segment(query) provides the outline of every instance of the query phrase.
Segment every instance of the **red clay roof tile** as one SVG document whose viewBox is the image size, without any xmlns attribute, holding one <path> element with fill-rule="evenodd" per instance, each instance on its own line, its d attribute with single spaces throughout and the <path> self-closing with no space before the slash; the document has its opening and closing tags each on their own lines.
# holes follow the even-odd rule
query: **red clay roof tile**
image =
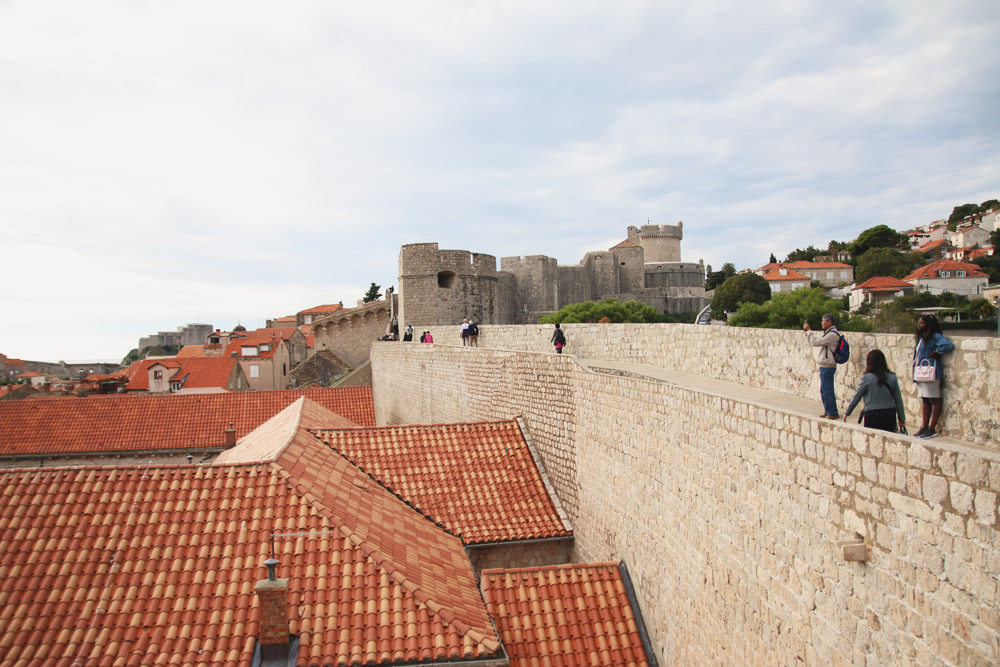
<svg viewBox="0 0 1000 667">
<path fill-rule="evenodd" d="M 58 401 L 5 401 L 0 404 L 0 456 L 59 454 L 96 452 L 221 447 L 224 443 L 223 431 L 233 422 L 238 436 L 242 437 L 303 396 L 361 426 L 375 426 L 371 387 L 347 387 L 343 388 L 151 396 L 121 395 L 80 398 L 71 397 Z"/>
<path fill-rule="evenodd" d="M 526 667 L 538 665 L 649 665 L 638 629 L 637 616 L 630 605 L 618 566 L 612 562 L 584 565 L 566 565 L 536 568 L 483 570 L 481 587 L 487 607 L 496 624 L 510 660 L 510 667 Z"/>
<path fill-rule="evenodd" d="M 987 275 L 979 266 L 975 264 L 951 260 L 939 260 L 919 268 L 902 279 L 908 281 L 920 279 L 927 279 L 938 278 L 941 271 L 956 271 L 961 270 L 966 272 L 966 277 L 986 277 Z"/>
<path fill-rule="evenodd" d="M 516 420 L 509 421 L 383 427 L 346 430 L 316 429 L 315 434 L 414 506 L 463 538 L 468 545 L 568 536 L 573 533 L 563 522 Z"/>
<path fill-rule="evenodd" d="M 260 623 L 259 599 L 253 592 L 254 583 L 266 576 L 262 562 L 271 555 L 272 540 L 280 562 L 279 577 L 289 577 L 289 632 L 301 638 L 297 665 L 372 664 L 500 657 L 500 644 L 487 615 L 461 542 L 426 520 L 311 435 L 283 464 L 59 468 L 0 471 L 0 667 L 35 664 L 69 667 L 73 664 L 193 664 L 250 667 Z"/>
</svg>

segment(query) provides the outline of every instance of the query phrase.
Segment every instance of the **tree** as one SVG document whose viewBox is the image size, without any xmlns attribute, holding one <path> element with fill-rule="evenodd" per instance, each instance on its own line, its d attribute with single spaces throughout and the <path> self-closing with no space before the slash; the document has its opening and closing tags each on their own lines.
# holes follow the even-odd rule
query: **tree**
<svg viewBox="0 0 1000 667">
<path fill-rule="evenodd" d="M 1000 254 L 996 254 L 992 256 L 976 257 L 973 262 L 989 275 L 989 284 L 995 284 L 1000 283 Z M 994 248 L 999 247 L 995 245 Z"/>
<path fill-rule="evenodd" d="M 727 277 L 723 271 L 718 271 L 709 273 L 706 280 L 705 289 L 707 290 L 711 290 L 715 289 L 725 281 Z"/>
<path fill-rule="evenodd" d="M 772 251 L 769 258 L 769 264 L 773 264 L 777 263 L 777 259 Z"/>
<path fill-rule="evenodd" d="M 653 323 L 660 322 L 662 318 L 659 312 L 650 306 L 636 301 L 620 303 L 613 297 L 601 302 L 590 301 L 567 305 L 552 315 L 544 316 L 539 319 L 539 323 L 545 324 L 562 323 L 581 323 L 606 321 L 616 323 L 628 322 L 637 323 Z"/>
<path fill-rule="evenodd" d="M 785 261 L 789 262 L 800 261 L 812 261 L 817 256 L 824 254 L 824 251 L 818 249 L 811 245 L 810 245 L 805 249 L 796 249 L 788 254 Z"/>
<path fill-rule="evenodd" d="M 1000 250 L 1000 228 L 993 230 L 990 234 L 990 244 L 993 246 L 995 254 L 999 248 Z"/>
<path fill-rule="evenodd" d="M 970 203 L 954 207 L 952 212 L 948 220 L 948 228 L 953 231 L 957 228 L 957 223 L 963 219 L 979 211 L 979 207 L 975 204 Z"/>
<path fill-rule="evenodd" d="M 990 199 L 980 204 L 979 208 L 979 212 L 984 213 L 993 209 L 1000 207 L 1000 200 L 996 199 Z"/>
<path fill-rule="evenodd" d="M 849 250 L 853 257 L 857 258 L 871 248 L 898 248 L 908 241 L 908 237 L 883 224 L 869 228 L 859 234 L 858 239 L 849 245 Z"/>
<path fill-rule="evenodd" d="M 897 278 L 902 278 L 918 267 L 923 265 L 923 255 L 915 253 L 904 253 L 889 247 L 876 247 L 868 250 L 856 259 L 855 282 L 861 283 L 873 277 L 880 276 L 889 276 Z"/>
<path fill-rule="evenodd" d="M 369 288 L 363 297 L 362 301 L 365 303 L 368 303 L 379 300 L 381 298 L 380 291 L 381 287 L 375 283 L 373 281 Z"/>
<path fill-rule="evenodd" d="M 978 298 L 970 301 L 967 310 L 968 315 L 975 319 L 989 319 L 993 317 L 995 312 L 995 309 L 986 298 Z"/>
<path fill-rule="evenodd" d="M 139 351 L 137 348 L 133 348 L 122 360 L 120 365 L 124 366 L 128 366 L 133 362 L 139 359 Z"/>
<path fill-rule="evenodd" d="M 912 334 L 916 329 L 916 315 L 905 307 L 899 300 L 881 306 L 872 321 L 873 330 L 880 333 L 889 333 Z"/>
<path fill-rule="evenodd" d="M 726 312 L 735 312 L 741 303 L 750 302 L 760 304 L 771 298 L 770 286 L 764 278 L 754 273 L 747 272 L 728 278 L 717 288 L 711 306 L 712 317 L 715 319 L 726 320 Z"/>
<path fill-rule="evenodd" d="M 768 301 L 762 304 L 745 303 L 728 319 L 731 326 L 748 326 L 764 328 L 800 329 L 804 321 L 809 321 L 813 329 L 820 330 L 820 321 L 824 313 L 835 313 L 838 329 L 845 331 L 870 331 L 870 324 L 862 318 L 852 318 L 845 310 L 843 299 L 828 299 L 823 288 L 801 288 L 787 293 L 776 294 Z"/>
</svg>

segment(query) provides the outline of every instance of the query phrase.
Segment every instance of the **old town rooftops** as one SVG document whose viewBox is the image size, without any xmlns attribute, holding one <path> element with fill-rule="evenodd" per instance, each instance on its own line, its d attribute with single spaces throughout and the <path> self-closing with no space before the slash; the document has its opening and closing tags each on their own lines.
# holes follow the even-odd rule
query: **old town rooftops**
<svg viewBox="0 0 1000 667">
<path fill-rule="evenodd" d="M 242 437 L 303 396 L 355 423 L 364 426 L 374 426 L 374 412 L 370 387 L 348 387 L 343 388 L 222 393 L 218 394 L 135 396 L 121 395 L 48 401 L 5 401 L 0 404 L 0 456 L 29 456 L 201 448 L 218 448 L 224 446 L 224 432 L 232 421 L 238 437 Z"/>
<path fill-rule="evenodd" d="M 110 664 L 118 658 L 129 664 L 202 664 L 217 667 L 250 667 L 260 629 L 260 608 L 253 584 L 264 577 L 263 561 L 274 554 L 280 562 L 279 576 L 288 578 L 289 633 L 299 638 L 298 665 L 383 664 L 472 660 L 502 656 L 502 650 L 477 588 L 470 563 L 460 541 L 413 510 L 347 460 L 314 440 L 315 446 L 290 445 L 277 461 L 246 465 L 124 466 L 17 470 L 0 472 L 0 639 L 4 664 Z"/>
</svg>

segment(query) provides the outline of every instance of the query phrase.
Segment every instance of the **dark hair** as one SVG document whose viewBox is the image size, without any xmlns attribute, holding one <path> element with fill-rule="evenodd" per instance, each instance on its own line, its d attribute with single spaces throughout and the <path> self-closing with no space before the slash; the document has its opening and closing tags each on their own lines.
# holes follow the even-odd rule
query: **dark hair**
<svg viewBox="0 0 1000 667">
<path fill-rule="evenodd" d="M 867 354 L 865 373 L 871 373 L 875 375 L 878 381 L 878 386 L 884 386 L 886 382 L 889 371 L 884 353 L 878 349 L 874 349 Z"/>
<path fill-rule="evenodd" d="M 558 323 L 555 323 L 555 328 L 558 329 L 560 328 L 560 323 L 556 322 Z"/>
<path fill-rule="evenodd" d="M 925 328 L 923 334 L 919 329 L 915 332 L 914 339 L 914 343 L 918 342 L 922 339 L 926 342 L 935 334 L 941 334 L 942 332 L 938 319 L 934 314 L 926 313 L 919 316 L 919 321 L 925 322 Z"/>
</svg>

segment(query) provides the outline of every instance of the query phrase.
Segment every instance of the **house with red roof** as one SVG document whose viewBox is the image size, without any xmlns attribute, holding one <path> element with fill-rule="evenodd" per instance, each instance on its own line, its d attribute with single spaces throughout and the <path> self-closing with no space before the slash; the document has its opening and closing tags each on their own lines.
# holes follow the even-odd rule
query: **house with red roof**
<svg viewBox="0 0 1000 667">
<path fill-rule="evenodd" d="M 926 243 L 920 246 L 918 250 L 926 255 L 928 259 L 937 260 L 942 259 L 954 248 L 948 239 L 937 239 Z"/>
<path fill-rule="evenodd" d="M 296 324 L 300 326 L 312 324 L 317 320 L 344 310 L 342 302 L 335 304 L 330 304 L 317 306 L 300 311 L 296 315 Z"/>
<path fill-rule="evenodd" d="M 809 276 L 790 268 L 786 265 L 777 265 L 777 267 L 767 272 L 763 276 L 770 286 L 772 294 L 785 293 L 804 287 L 809 287 L 811 282 Z"/>
<path fill-rule="evenodd" d="M 902 279 L 911 285 L 918 291 L 940 294 L 947 292 L 966 295 L 971 298 L 982 296 L 988 284 L 988 275 L 978 265 L 969 263 L 950 260 L 939 260 L 919 268 Z"/>
<path fill-rule="evenodd" d="M 854 286 L 851 290 L 849 301 L 849 307 L 852 312 L 858 310 L 864 303 L 875 304 L 893 301 L 897 298 L 914 293 L 915 287 L 909 283 L 894 277 L 881 276 L 871 278 L 860 284 Z"/>
<path fill-rule="evenodd" d="M 850 265 L 840 261 L 802 261 L 769 263 L 753 271 L 767 280 L 769 276 L 773 276 L 773 280 L 782 282 L 785 287 L 782 291 L 791 291 L 787 287 L 789 274 L 781 274 L 780 270 L 784 268 L 804 278 L 806 287 L 814 280 L 826 287 L 835 287 L 843 283 L 853 283 L 854 268 Z M 776 290 L 772 284 L 772 292 Z M 803 278 L 796 278 L 799 282 Z M 775 271 L 780 271 L 776 275 Z"/>
<path fill-rule="evenodd" d="M 125 386 L 126 392 L 138 392 L 159 394 L 166 393 L 204 393 L 248 390 L 250 386 L 246 376 L 236 359 L 227 357 L 191 357 L 182 359 L 170 358 L 153 358 L 133 362 L 128 369 L 128 382 Z"/>
<path fill-rule="evenodd" d="M 222 354 L 226 357 L 237 359 L 249 381 L 251 390 L 264 390 L 283 389 L 289 387 L 289 376 L 292 369 L 307 358 L 307 340 L 305 335 L 296 328 L 263 328 L 255 330 L 237 333 L 233 332 L 228 339 L 228 344 Z"/>
</svg>

